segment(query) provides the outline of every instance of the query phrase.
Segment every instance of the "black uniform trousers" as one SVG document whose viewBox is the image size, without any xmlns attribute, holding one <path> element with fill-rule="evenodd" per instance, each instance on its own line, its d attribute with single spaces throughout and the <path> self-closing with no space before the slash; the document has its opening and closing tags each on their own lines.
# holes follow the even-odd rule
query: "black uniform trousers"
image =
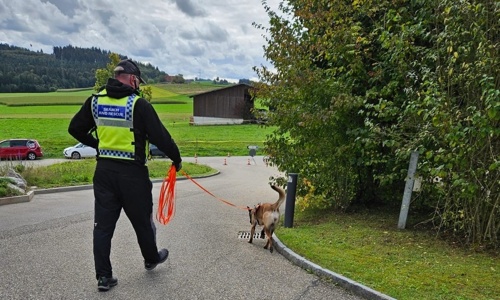
<svg viewBox="0 0 500 300">
<path fill-rule="evenodd" d="M 156 228 L 153 221 L 152 212 L 153 208 L 152 195 L 152 184 L 150 180 L 147 167 L 131 165 L 124 168 L 115 169 L 109 163 L 98 161 L 93 180 L 95 203 L 93 239 L 93 247 L 96 275 L 97 280 L 100 276 L 112 277 L 112 268 L 110 258 L 111 242 L 116 225 L 121 212 L 122 208 L 129 219 L 135 231 L 142 255 L 145 261 L 154 263 L 160 260 L 156 243 Z"/>
</svg>

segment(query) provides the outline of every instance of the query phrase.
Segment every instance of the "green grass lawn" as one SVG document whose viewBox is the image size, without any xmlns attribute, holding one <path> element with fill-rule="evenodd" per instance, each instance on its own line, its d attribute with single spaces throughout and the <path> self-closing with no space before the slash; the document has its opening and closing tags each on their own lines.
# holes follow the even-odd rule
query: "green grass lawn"
<svg viewBox="0 0 500 300">
<path fill-rule="evenodd" d="M 76 91 L 55 92 L 43 93 L 0 93 L 0 104 L 5 105 L 47 105 L 70 104 L 82 104 L 85 99 L 92 93 L 92 90 L 80 90 Z"/>
<path fill-rule="evenodd" d="M 180 115 L 175 113 L 171 115 L 165 113 L 161 118 L 178 145 L 182 156 L 212 156 L 239 155 L 248 155 L 247 145 L 257 145 L 262 150 L 266 135 L 272 132 L 272 128 L 265 128 L 254 124 L 242 125 L 196 126 L 189 125 Z M 30 138 L 38 140 L 47 158 L 63 158 L 63 149 L 76 144 L 76 140 L 68 134 L 67 129 L 71 118 L 68 113 L 68 118 L 45 117 L 41 118 L 0 118 L 0 140 L 11 138 Z M 261 151 L 257 155 L 264 155 Z"/>
<path fill-rule="evenodd" d="M 463 249 L 459 245 L 441 240 L 430 232 L 415 226 L 417 216 L 410 216 L 409 222 L 415 222 L 403 230 L 397 229 L 398 212 L 382 211 L 364 211 L 352 214 L 323 211 L 294 212 L 294 228 L 279 227 L 276 233 L 282 242 L 296 253 L 323 267 L 397 299 L 500 299 L 500 260 L 498 252 L 478 252 Z"/>
<path fill-rule="evenodd" d="M 96 164 L 96 159 L 85 159 L 81 160 L 74 160 L 41 167 L 20 167 L 15 161 L 10 164 L 19 170 L 23 178 L 27 181 L 29 186 L 35 186 L 38 188 L 47 188 L 83 185 L 92 184 L 92 179 Z M 161 179 L 165 177 L 167 172 L 171 166 L 170 160 L 150 160 L 148 163 L 149 176 L 154 179 Z M 184 171 L 194 177 L 200 176 L 213 175 L 218 171 L 205 165 L 183 162 L 183 169 Z M 10 166 L 5 166 L 0 169 L 0 175 L 4 174 Z M 176 176 L 183 176 L 179 172 Z"/>
</svg>

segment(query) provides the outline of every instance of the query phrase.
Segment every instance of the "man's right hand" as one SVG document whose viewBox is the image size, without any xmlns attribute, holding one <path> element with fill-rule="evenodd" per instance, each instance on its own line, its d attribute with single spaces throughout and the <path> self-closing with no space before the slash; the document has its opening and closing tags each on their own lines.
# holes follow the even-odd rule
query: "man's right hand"
<svg viewBox="0 0 500 300">
<path fill-rule="evenodd" d="M 176 172 L 179 172 L 182 168 L 182 164 L 181 162 L 177 162 L 176 164 L 176 162 L 172 162 L 172 165 L 175 166 Z"/>
</svg>

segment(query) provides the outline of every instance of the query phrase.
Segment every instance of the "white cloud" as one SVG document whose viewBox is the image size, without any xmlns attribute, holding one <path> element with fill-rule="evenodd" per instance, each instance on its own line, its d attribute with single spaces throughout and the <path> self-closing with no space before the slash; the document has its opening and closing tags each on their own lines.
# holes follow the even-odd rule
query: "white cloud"
<svg viewBox="0 0 500 300">
<path fill-rule="evenodd" d="M 45 53 L 52 53 L 53 46 L 64 46 L 70 44 L 77 47 L 94 47 L 122 54 L 139 61 L 149 62 L 169 74 L 182 74 L 187 78 L 198 76 L 205 78 L 213 78 L 217 77 L 231 79 L 249 78 L 256 79 L 252 67 L 267 63 L 263 57 L 264 32 L 253 27 L 252 22 L 268 25 L 268 17 L 260 0 L 237 1 L 209 0 L 144 0 L 140 1 L 124 0 L 119 1 L 105 0 L 26 0 L 20 1 L 0 0 L 0 42 L 36 50 L 42 49 Z M 279 0 L 266 1 L 274 8 Z"/>
</svg>

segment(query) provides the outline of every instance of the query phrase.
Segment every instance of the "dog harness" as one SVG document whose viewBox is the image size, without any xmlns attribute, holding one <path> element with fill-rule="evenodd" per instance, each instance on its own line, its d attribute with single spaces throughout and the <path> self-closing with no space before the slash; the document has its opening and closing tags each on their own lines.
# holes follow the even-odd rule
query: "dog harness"
<svg viewBox="0 0 500 300">
<path fill-rule="evenodd" d="M 258 204 L 254 207 L 255 209 L 255 214 L 256 214 L 258 210 L 259 210 L 261 206 L 260 203 Z M 256 217 L 257 225 L 261 226 L 264 225 L 260 223 L 258 218 L 257 219 Z"/>
</svg>

